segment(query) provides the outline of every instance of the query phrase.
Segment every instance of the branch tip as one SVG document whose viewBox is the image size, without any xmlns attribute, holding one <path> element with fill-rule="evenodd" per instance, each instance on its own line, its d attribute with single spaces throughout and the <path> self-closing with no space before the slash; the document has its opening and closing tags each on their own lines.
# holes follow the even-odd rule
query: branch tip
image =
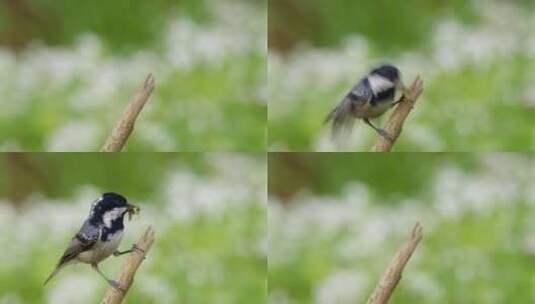
<svg viewBox="0 0 535 304">
<path fill-rule="evenodd" d="M 395 142 L 401 133 L 404 121 L 412 110 L 416 102 L 422 93 L 423 91 L 423 79 L 418 75 L 408 89 L 404 93 L 402 97 L 403 102 L 399 103 L 399 104 L 389 118 L 385 125 L 384 129 L 390 136 L 392 140 L 386 140 L 383 136 L 379 136 L 372 150 L 376 152 L 389 152 L 392 148 Z"/>
<path fill-rule="evenodd" d="M 423 227 L 418 221 L 412 229 L 409 237 L 394 256 L 372 294 L 368 300 L 367 304 L 386 304 L 389 300 L 399 282 L 400 282 L 404 268 L 412 255 L 423 236 Z"/>
<path fill-rule="evenodd" d="M 151 94 L 155 87 L 155 79 L 152 73 L 149 73 L 143 83 L 136 92 L 131 102 L 126 107 L 121 118 L 119 120 L 99 152 L 119 152 L 122 150 L 134 128 L 137 117 L 147 102 Z"/>
</svg>

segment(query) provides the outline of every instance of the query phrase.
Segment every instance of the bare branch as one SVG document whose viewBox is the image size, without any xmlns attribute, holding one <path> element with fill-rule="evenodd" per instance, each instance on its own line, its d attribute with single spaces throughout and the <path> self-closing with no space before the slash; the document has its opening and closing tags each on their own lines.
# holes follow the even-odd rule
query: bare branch
<svg viewBox="0 0 535 304">
<path fill-rule="evenodd" d="M 398 105 L 393 113 L 389 118 L 384 128 L 386 132 L 390 135 L 392 140 L 390 141 L 382 136 L 380 136 L 372 150 L 376 152 L 389 152 L 402 131 L 403 124 L 423 90 L 423 81 L 419 75 L 413 83 L 410 88 L 407 89 L 402 98 L 404 100 Z"/>
<path fill-rule="evenodd" d="M 135 122 L 139 114 L 148 100 L 155 86 L 155 80 L 152 74 L 149 74 L 140 88 L 136 92 L 132 101 L 126 107 L 121 118 L 117 123 L 111 134 L 110 134 L 100 152 L 120 152 L 125 144 L 134 127 Z"/>
<path fill-rule="evenodd" d="M 387 304 L 397 285 L 402 277 L 402 273 L 404 268 L 417 246 L 422 237 L 422 232 L 423 228 L 418 221 L 414 227 L 409 238 L 401 247 L 391 261 L 389 265 L 368 301 L 367 304 Z"/>
<path fill-rule="evenodd" d="M 155 237 L 154 231 L 150 225 L 136 243 L 137 248 L 142 250 L 133 250 L 127 257 L 122 267 L 118 281 L 122 287 L 122 292 L 112 287 L 109 287 L 101 304 L 118 304 L 122 302 L 133 282 L 135 274 L 151 247 Z"/>
</svg>

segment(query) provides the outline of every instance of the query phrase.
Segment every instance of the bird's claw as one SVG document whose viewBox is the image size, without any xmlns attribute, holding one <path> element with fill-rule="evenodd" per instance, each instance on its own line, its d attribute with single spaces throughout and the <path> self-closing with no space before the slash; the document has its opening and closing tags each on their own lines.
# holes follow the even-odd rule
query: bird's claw
<svg viewBox="0 0 535 304">
<path fill-rule="evenodd" d="M 143 259 L 147 258 L 145 256 L 145 250 L 144 250 L 138 246 L 136 245 L 138 244 L 133 244 L 132 249 L 133 251 L 137 251 L 141 253 L 143 257 Z"/>
<path fill-rule="evenodd" d="M 392 104 L 392 107 L 394 107 L 399 104 L 405 101 L 405 96 L 404 94 L 401 98 Z"/>
<path fill-rule="evenodd" d="M 393 140 L 389 133 L 387 132 L 383 129 L 378 129 L 377 131 L 379 134 L 381 136 L 387 140 L 391 142 L 393 142 Z"/>
<path fill-rule="evenodd" d="M 141 248 L 138 246 L 136 245 L 138 244 L 133 244 L 132 246 L 132 250 L 136 250 L 143 254 L 145 254 L 145 251 Z"/>
<path fill-rule="evenodd" d="M 113 252 L 114 257 L 115 256 L 118 256 L 123 254 L 130 253 L 134 251 L 137 251 L 143 254 L 144 257 L 145 255 L 145 251 L 135 244 L 133 244 L 131 249 L 127 250 L 122 252 L 118 251 Z"/>
<path fill-rule="evenodd" d="M 109 285 L 117 290 L 117 291 L 125 293 L 125 289 L 123 285 L 118 281 L 112 280 L 108 280 Z"/>
</svg>

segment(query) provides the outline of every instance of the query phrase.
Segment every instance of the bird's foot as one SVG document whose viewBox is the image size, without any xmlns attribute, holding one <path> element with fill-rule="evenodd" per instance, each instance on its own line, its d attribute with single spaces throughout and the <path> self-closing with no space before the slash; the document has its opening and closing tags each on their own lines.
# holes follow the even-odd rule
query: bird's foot
<svg viewBox="0 0 535 304">
<path fill-rule="evenodd" d="M 132 250 L 135 251 L 137 251 L 143 254 L 144 255 L 145 255 L 145 251 L 136 244 L 133 244 L 132 246 Z"/>
<path fill-rule="evenodd" d="M 144 250 L 138 246 L 136 245 L 138 244 L 133 244 L 132 247 L 131 251 L 137 251 L 142 254 L 143 259 L 147 258 L 146 257 L 145 254 L 145 250 Z"/>
<path fill-rule="evenodd" d="M 405 99 L 403 95 L 401 98 L 393 103 L 392 102 L 392 107 L 393 107 L 405 101 Z"/>
<path fill-rule="evenodd" d="M 113 252 L 113 255 L 116 256 L 122 255 L 128 253 L 130 253 L 134 251 L 137 251 L 145 255 L 145 251 L 135 244 L 133 244 L 131 249 L 124 251 L 117 251 Z"/>
<path fill-rule="evenodd" d="M 118 281 L 112 280 L 108 280 L 109 285 L 114 288 L 118 291 L 124 293 L 126 292 L 126 288 Z"/>
<path fill-rule="evenodd" d="M 389 133 L 383 129 L 377 129 L 378 134 L 387 140 L 391 142 L 393 142 L 393 140 Z"/>
</svg>

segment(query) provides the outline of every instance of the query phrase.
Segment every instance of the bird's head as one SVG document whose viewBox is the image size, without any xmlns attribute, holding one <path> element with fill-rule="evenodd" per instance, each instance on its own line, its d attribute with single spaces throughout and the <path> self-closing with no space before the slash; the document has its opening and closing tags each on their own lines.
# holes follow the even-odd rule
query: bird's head
<svg viewBox="0 0 535 304">
<path fill-rule="evenodd" d="M 405 86 L 401 80 L 401 74 L 398 68 L 392 65 L 388 64 L 383 64 L 372 70 L 369 74 L 371 76 L 378 76 L 388 80 L 389 81 L 393 83 L 396 87 L 396 88 L 404 90 Z"/>
<path fill-rule="evenodd" d="M 370 75 L 377 75 L 387 79 L 393 82 L 394 82 L 400 78 L 400 71 L 395 66 L 387 64 L 385 64 L 380 66 L 373 69 L 370 73 Z"/>
<path fill-rule="evenodd" d="M 91 208 L 89 216 L 89 220 L 95 223 L 102 223 L 107 227 L 111 227 L 112 223 L 119 219 L 121 224 L 126 213 L 132 214 L 139 211 L 138 207 L 134 205 L 129 203 L 125 197 L 119 194 L 111 192 L 103 194 L 98 200 L 94 202 Z"/>
</svg>

